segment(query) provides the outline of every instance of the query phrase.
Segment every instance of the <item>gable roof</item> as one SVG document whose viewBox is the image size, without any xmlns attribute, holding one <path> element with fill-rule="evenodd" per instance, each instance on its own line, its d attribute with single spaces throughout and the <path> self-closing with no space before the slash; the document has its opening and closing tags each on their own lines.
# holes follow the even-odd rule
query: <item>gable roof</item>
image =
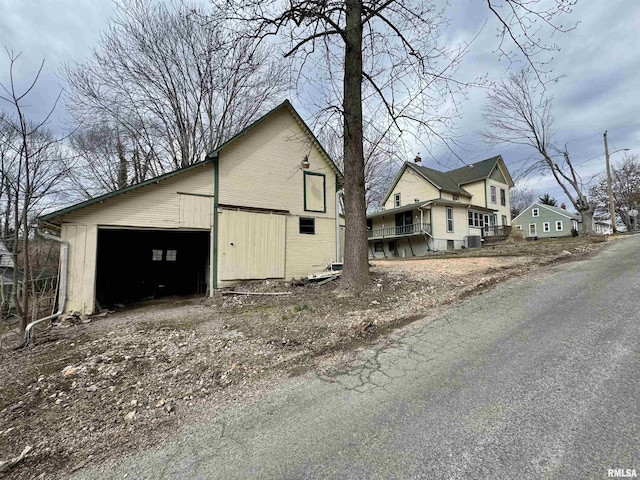
<svg viewBox="0 0 640 480">
<path fill-rule="evenodd" d="M 232 137 L 224 142 L 218 147 L 207 155 L 207 159 L 213 158 L 217 157 L 220 152 L 229 145 L 235 142 L 272 116 L 277 112 L 284 108 L 290 113 L 309 136 L 312 142 L 318 149 L 338 176 L 342 179 L 343 175 L 319 141 L 315 135 L 295 109 L 288 99 L 287 99 Z"/>
<path fill-rule="evenodd" d="M 459 185 L 450 175 L 449 172 L 442 172 L 429 168 L 408 163 L 409 167 L 416 171 L 432 183 L 441 190 L 451 193 L 460 194 L 470 197 L 473 196 L 461 187 Z"/>
<path fill-rule="evenodd" d="M 47 222 L 55 218 L 91 205 L 102 202 L 109 199 L 134 190 L 156 183 L 207 164 L 212 162 L 215 158 L 205 158 L 205 160 L 196 163 L 150 179 L 131 186 L 107 193 L 53 212 L 39 217 L 38 221 Z"/>
<path fill-rule="evenodd" d="M 420 166 L 410 162 L 405 162 L 387 191 L 380 203 L 384 204 L 387 200 L 400 179 L 407 169 L 412 171 L 439 190 L 459 195 L 463 195 L 468 197 L 472 197 L 472 195 L 455 183 L 452 179 L 448 177 L 448 172 L 442 172 L 425 167 Z"/>
<path fill-rule="evenodd" d="M 540 203 L 541 202 L 534 202 L 525 209 L 518 215 L 512 220 L 512 223 L 522 216 L 526 214 L 533 208 L 542 208 L 552 212 L 553 213 L 576 221 L 581 222 L 582 220 L 580 215 L 573 214 L 559 207 L 556 207 Z"/>
<path fill-rule="evenodd" d="M 447 172 L 457 184 L 462 185 L 484 179 L 489 178 L 495 169 L 501 165 L 503 168 L 503 173 L 510 187 L 514 187 L 514 183 L 502 158 L 499 154 L 498 156 L 493 157 Z"/>
<path fill-rule="evenodd" d="M 109 199 L 117 196 L 161 181 L 210 163 L 214 161 L 222 150 L 230 144 L 238 140 L 277 112 L 284 108 L 289 112 L 311 138 L 312 143 L 316 146 L 340 179 L 344 177 L 336 165 L 310 129 L 287 99 L 283 102 L 246 127 L 240 132 L 229 139 L 207 155 L 204 160 L 193 164 L 130 186 L 114 191 L 105 194 L 70 206 L 39 217 L 38 221 L 47 222 L 66 214 Z"/>
</svg>

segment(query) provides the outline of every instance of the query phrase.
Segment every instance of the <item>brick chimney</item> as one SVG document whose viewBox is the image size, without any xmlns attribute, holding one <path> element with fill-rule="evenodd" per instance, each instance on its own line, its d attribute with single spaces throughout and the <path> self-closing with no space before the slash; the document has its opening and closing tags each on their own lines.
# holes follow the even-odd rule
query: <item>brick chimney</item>
<svg viewBox="0 0 640 480">
<path fill-rule="evenodd" d="M 421 158 L 418 153 L 414 159 L 414 163 L 418 165 L 421 165 L 421 161 L 423 160 Z"/>
<path fill-rule="evenodd" d="M 560 207 L 561 209 L 566 210 L 566 204 L 564 203 L 562 203 Z"/>
</svg>

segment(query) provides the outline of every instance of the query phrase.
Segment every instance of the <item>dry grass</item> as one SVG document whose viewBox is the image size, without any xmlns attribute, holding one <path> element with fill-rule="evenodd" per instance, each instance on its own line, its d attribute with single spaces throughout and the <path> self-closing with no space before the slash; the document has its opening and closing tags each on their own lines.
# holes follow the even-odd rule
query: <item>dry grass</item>
<svg viewBox="0 0 640 480">
<path fill-rule="evenodd" d="M 267 292 L 290 291 L 287 296 L 225 296 L 224 304 L 215 306 L 202 299 L 169 299 L 140 306 L 69 329 L 53 328 L 38 335 L 35 343 L 23 351 L 0 352 L 0 374 L 5 379 L 0 388 L 0 461 L 16 456 L 29 444 L 34 450 L 9 474 L 15 478 L 63 476 L 87 464 L 154 444 L 174 430 L 190 413 L 201 406 L 259 394 L 257 385 L 300 372 L 334 367 L 329 355 L 373 342 L 378 336 L 506 278 L 535 270 L 554 262 L 581 257 L 602 247 L 602 238 L 571 238 L 554 241 L 526 242 L 476 250 L 449 252 L 414 260 L 400 259 L 373 262 L 371 287 L 359 297 L 341 298 L 334 294 L 335 284 L 296 286 L 288 282 L 265 282 L 238 289 Z M 77 369 L 67 377 L 62 373 L 67 366 Z M 125 419 L 133 411 L 134 419 Z"/>
</svg>

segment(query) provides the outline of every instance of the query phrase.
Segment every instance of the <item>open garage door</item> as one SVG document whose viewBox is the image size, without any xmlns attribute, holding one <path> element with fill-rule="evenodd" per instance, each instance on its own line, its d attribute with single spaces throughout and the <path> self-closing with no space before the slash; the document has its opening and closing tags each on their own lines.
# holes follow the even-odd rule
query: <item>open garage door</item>
<svg viewBox="0 0 640 480">
<path fill-rule="evenodd" d="M 105 229 L 99 229 L 98 237 L 96 296 L 99 303 L 103 306 L 118 303 L 129 303 L 143 299 L 169 295 L 188 295 L 206 292 L 206 273 L 209 251 L 209 232 Z"/>
</svg>

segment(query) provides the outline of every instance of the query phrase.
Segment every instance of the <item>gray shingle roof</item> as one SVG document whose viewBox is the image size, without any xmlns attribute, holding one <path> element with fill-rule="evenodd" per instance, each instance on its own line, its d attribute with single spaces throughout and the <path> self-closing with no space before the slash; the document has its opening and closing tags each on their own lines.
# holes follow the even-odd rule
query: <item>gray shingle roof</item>
<svg viewBox="0 0 640 480">
<path fill-rule="evenodd" d="M 536 202 L 535 205 L 537 205 L 540 207 L 545 208 L 551 211 L 568 217 L 576 220 L 581 221 L 581 216 L 577 214 L 572 213 L 562 208 L 549 205 Z"/>
<path fill-rule="evenodd" d="M 450 193 L 461 194 L 469 197 L 473 196 L 471 194 L 459 186 L 450 175 L 450 172 L 443 172 L 409 163 L 406 164 L 415 170 L 433 183 L 442 190 Z"/>
<path fill-rule="evenodd" d="M 457 184 L 461 185 L 486 178 L 490 175 L 499 159 L 500 159 L 500 156 L 496 156 L 491 158 L 466 166 L 447 172 L 447 173 Z"/>
</svg>

